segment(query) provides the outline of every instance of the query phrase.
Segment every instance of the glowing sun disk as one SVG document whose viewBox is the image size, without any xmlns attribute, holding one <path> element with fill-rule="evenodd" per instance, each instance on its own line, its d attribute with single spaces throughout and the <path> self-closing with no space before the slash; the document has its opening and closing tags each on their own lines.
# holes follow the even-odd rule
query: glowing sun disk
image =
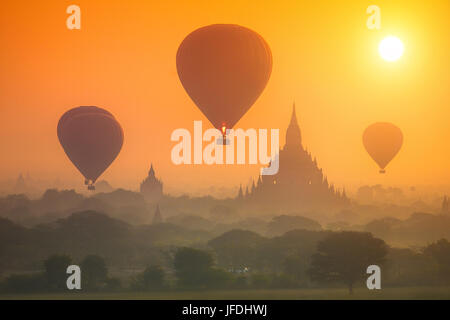
<svg viewBox="0 0 450 320">
<path fill-rule="evenodd" d="M 396 61 L 402 56 L 404 51 L 404 47 L 402 41 L 398 38 L 394 36 L 388 36 L 381 41 L 379 45 L 379 52 L 382 58 L 387 61 L 390 62 Z"/>
</svg>

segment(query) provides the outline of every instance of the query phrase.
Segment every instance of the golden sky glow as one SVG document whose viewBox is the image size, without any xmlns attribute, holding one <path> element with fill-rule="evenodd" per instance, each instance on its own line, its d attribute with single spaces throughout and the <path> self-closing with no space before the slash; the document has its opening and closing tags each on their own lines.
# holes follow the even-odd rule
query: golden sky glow
<svg viewBox="0 0 450 320">
<path fill-rule="evenodd" d="M 251 28 L 263 36 L 271 48 L 273 56 L 272 75 L 265 90 L 250 110 L 236 125 L 240 128 L 281 128 L 281 146 L 295 99 L 304 144 L 318 159 L 330 181 L 349 188 L 362 184 L 384 183 L 394 185 L 448 184 L 450 180 L 450 98 L 450 2 L 446 0 L 422 1 L 114 1 L 78 0 L 82 15 L 81 31 L 66 29 L 66 9 L 73 1 L 44 1 L 4 0 L 0 13 L 0 148 L 0 180 L 13 178 L 23 171 L 36 177 L 69 179 L 82 182 L 82 178 L 66 157 L 56 137 L 57 120 L 67 109 L 82 105 L 95 105 L 106 108 L 113 113 L 124 129 L 125 143 L 119 156 L 103 177 L 114 185 L 136 189 L 153 162 L 168 191 L 179 191 L 207 186 L 234 187 L 258 174 L 260 166 L 174 166 L 169 157 L 174 143 L 170 141 L 170 133 L 177 128 L 193 129 L 193 120 L 204 120 L 204 126 L 210 125 L 185 92 L 177 76 L 175 58 L 178 46 L 187 34 L 199 27 L 215 23 L 235 23 Z M 380 176 L 376 165 L 363 148 L 361 134 L 368 125 L 378 121 L 392 122 L 402 129 L 404 136 L 403 148 L 386 169 L 388 174 Z M 400 38 L 405 48 L 402 58 L 390 64 L 379 57 L 379 42 L 389 34 Z M 381 30 L 368 30 L 366 7 L 376 3 L 381 9 Z"/>
</svg>

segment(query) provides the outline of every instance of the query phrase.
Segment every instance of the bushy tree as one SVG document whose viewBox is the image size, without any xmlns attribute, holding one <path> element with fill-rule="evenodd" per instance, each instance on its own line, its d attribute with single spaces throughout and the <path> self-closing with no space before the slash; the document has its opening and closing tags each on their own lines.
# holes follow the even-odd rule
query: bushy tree
<svg viewBox="0 0 450 320">
<path fill-rule="evenodd" d="M 66 289 L 66 281 L 68 276 L 66 272 L 68 266 L 72 264 L 72 259 L 67 255 L 51 255 L 44 263 L 44 269 L 45 269 L 44 273 L 47 283 L 49 290 L 55 290 L 60 291 Z"/>
<path fill-rule="evenodd" d="M 105 261 L 102 257 L 95 255 L 87 255 L 81 263 L 81 274 L 82 288 L 88 290 L 96 290 L 100 289 L 105 286 L 108 279 L 108 273 Z"/>
<path fill-rule="evenodd" d="M 7 277 L 3 282 L 0 287 L 0 291 L 7 293 L 32 293 L 43 292 L 47 290 L 47 282 L 45 276 L 41 273 L 36 273 L 34 274 L 14 274 Z"/>
<path fill-rule="evenodd" d="M 327 283 L 334 282 L 341 282 L 347 285 L 350 293 L 352 293 L 354 284 L 367 276 L 366 272 L 368 265 L 383 265 L 388 248 L 384 241 L 373 237 L 371 233 L 351 232 L 347 231 L 332 234 L 318 243 L 317 252 L 313 255 L 309 273 L 313 281 L 323 282 Z"/>
<path fill-rule="evenodd" d="M 307 273 L 307 267 L 308 269 L 307 263 L 306 259 L 297 254 L 298 255 L 293 255 L 286 257 L 283 263 L 283 272 L 286 276 L 290 278 L 293 284 L 300 285 L 305 285 L 306 281 Z"/>
<path fill-rule="evenodd" d="M 269 274 L 259 273 L 253 273 L 250 278 L 250 282 L 251 286 L 257 289 L 264 289 L 268 288 L 271 284 L 271 278 Z"/>
<path fill-rule="evenodd" d="M 442 239 L 438 241 L 427 246 L 424 250 L 424 254 L 430 256 L 437 262 L 438 268 L 438 275 L 441 283 L 446 283 L 446 284 L 450 283 L 450 243 L 447 239 Z"/>
<path fill-rule="evenodd" d="M 212 247 L 217 254 L 219 265 L 226 268 L 241 269 L 246 267 L 255 268 L 257 265 L 257 261 L 261 245 L 267 240 L 256 233 L 245 230 L 239 230 L 235 229 L 225 233 L 220 236 L 209 241 L 208 245 Z"/>
<path fill-rule="evenodd" d="M 156 265 L 152 265 L 147 267 L 144 271 L 133 279 L 132 287 L 134 290 L 143 291 L 159 290 L 165 288 L 165 272 L 161 267 Z"/>
<path fill-rule="evenodd" d="M 208 252 L 190 248 L 184 247 L 178 249 L 174 258 L 174 265 L 176 276 L 179 282 L 179 285 L 183 287 L 207 287 L 210 277 L 210 273 L 213 266 L 213 256 Z"/>
<path fill-rule="evenodd" d="M 386 258 L 387 262 L 385 267 L 383 270 L 383 282 L 392 286 L 421 286 L 425 285 L 430 286 L 436 285 L 438 278 L 438 264 L 432 256 L 406 248 L 390 248 Z"/>
<path fill-rule="evenodd" d="M 224 289 L 229 287 L 233 284 L 234 278 L 232 274 L 222 269 L 217 268 L 213 268 L 211 269 L 210 269 L 207 275 L 206 274 L 208 280 L 207 285 L 208 288 L 220 289 Z"/>
</svg>

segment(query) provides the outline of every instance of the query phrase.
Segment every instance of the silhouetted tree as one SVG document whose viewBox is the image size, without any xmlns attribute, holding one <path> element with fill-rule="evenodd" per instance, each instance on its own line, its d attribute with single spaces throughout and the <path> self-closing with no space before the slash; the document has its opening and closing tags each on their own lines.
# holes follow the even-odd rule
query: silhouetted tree
<svg viewBox="0 0 450 320">
<path fill-rule="evenodd" d="M 438 241 L 427 246 L 424 250 L 424 254 L 431 256 L 438 264 L 438 271 L 439 277 L 441 281 L 439 282 L 450 283 L 450 243 L 447 239 L 442 239 Z"/>
<path fill-rule="evenodd" d="M 106 263 L 102 257 L 95 255 L 87 255 L 81 263 L 81 270 L 82 288 L 89 290 L 95 290 L 99 289 L 104 286 L 107 280 L 108 280 Z"/>
<path fill-rule="evenodd" d="M 367 276 L 366 272 L 368 265 L 383 265 L 388 248 L 383 240 L 373 237 L 371 233 L 349 232 L 339 232 L 331 235 L 318 243 L 317 252 L 312 257 L 311 266 L 309 272 L 312 280 L 320 282 L 342 282 L 348 286 L 350 294 L 352 293 L 354 284 L 360 280 Z"/>
<path fill-rule="evenodd" d="M 68 276 L 66 273 L 67 267 L 73 263 L 70 257 L 66 255 L 51 255 L 44 263 L 45 273 L 45 277 L 47 281 L 48 286 L 50 290 L 62 290 L 66 289 L 66 281 Z"/>
<path fill-rule="evenodd" d="M 203 251 L 191 248 L 184 247 L 178 249 L 174 258 L 174 266 L 176 275 L 181 286 L 190 287 L 205 287 L 208 285 L 209 275 L 213 265 L 213 256 L 208 252 Z"/>
<path fill-rule="evenodd" d="M 256 266 L 258 253 L 262 244 L 267 240 L 256 233 L 245 230 L 231 230 L 218 237 L 213 239 L 208 243 L 218 255 L 219 266 L 220 265 L 226 268 L 238 269 L 242 269 L 246 267 L 250 267 L 252 268 Z"/>
<path fill-rule="evenodd" d="M 148 267 L 140 274 L 133 280 L 132 287 L 133 289 L 141 291 L 147 291 L 156 290 L 164 288 L 165 284 L 165 273 L 163 269 L 159 266 L 154 265 Z"/>
<path fill-rule="evenodd" d="M 30 293 L 43 292 L 47 290 L 47 281 L 45 277 L 42 273 L 35 273 L 31 274 L 13 274 L 7 277 L 0 285 L 0 291 L 7 293 Z"/>
<path fill-rule="evenodd" d="M 257 289 L 261 289 L 268 288 L 270 285 L 271 279 L 269 275 L 268 274 L 260 273 L 253 273 L 250 278 L 250 282 L 251 286 Z"/>
<path fill-rule="evenodd" d="M 229 220 L 229 219 L 234 217 L 235 213 L 235 211 L 231 208 L 227 206 L 223 205 L 216 205 L 210 209 L 210 214 L 212 218 L 216 220 L 223 221 Z"/>
<path fill-rule="evenodd" d="M 299 255 L 294 255 L 286 257 L 283 263 L 283 268 L 284 274 L 291 278 L 293 283 L 298 284 L 299 284 L 305 281 L 305 279 L 307 267 L 306 259 L 303 258 Z"/>
<path fill-rule="evenodd" d="M 390 248 L 386 257 L 387 262 L 383 271 L 383 283 L 398 287 L 399 286 L 431 286 L 436 285 L 438 278 L 438 264 L 432 256 L 406 248 Z"/>
<path fill-rule="evenodd" d="M 326 236 L 331 233 L 327 231 L 293 230 L 288 232 L 281 236 L 272 238 L 263 245 L 260 251 L 260 266 L 259 271 L 278 273 L 285 271 L 285 267 L 284 263 L 286 258 L 293 255 L 298 255 L 304 263 L 303 271 L 306 272 L 310 264 L 311 257 L 316 251 L 318 242 L 326 238 Z"/>
<path fill-rule="evenodd" d="M 292 215 L 281 215 L 273 218 L 269 223 L 267 227 L 267 234 L 270 236 L 278 236 L 283 234 L 289 231 L 297 229 L 302 230 L 312 230 L 317 231 L 322 229 L 321 225 L 317 221 L 302 216 Z"/>
</svg>

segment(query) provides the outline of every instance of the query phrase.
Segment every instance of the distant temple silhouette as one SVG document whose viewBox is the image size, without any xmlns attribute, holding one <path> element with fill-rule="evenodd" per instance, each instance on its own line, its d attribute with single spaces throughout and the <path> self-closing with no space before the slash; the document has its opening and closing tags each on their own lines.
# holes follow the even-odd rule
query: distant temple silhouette
<svg viewBox="0 0 450 320">
<path fill-rule="evenodd" d="M 444 196 L 441 209 L 441 213 L 444 214 L 449 214 L 450 212 L 450 207 L 449 200 L 447 196 Z"/>
<path fill-rule="evenodd" d="M 153 167 L 152 163 L 147 177 L 142 182 L 140 186 L 140 192 L 148 202 L 156 202 L 161 199 L 161 198 L 163 194 L 163 184 L 161 180 L 157 178 L 156 177 Z"/>
<path fill-rule="evenodd" d="M 19 193 L 25 193 L 27 189 L 27 186 L 24 178 L 22 174 L 23 173 L 20 173 L 15 183 L 14 190 Z"/>
<path fill-rule="evenodd" d="M 345 190 L 340 191 L 335 189 L 334 185 L 329 183 L 321 168 L 318 167 L 317 160 L 312 158 L 311 153 L 306 150 L 302 144 L 302 140 L 301 131 L 297 121 L 296 111 L 294 102 L 291 120 L 286 132 L 286 142 L 284 147 L 280 150 L 279 157 L 279 172 L 275 175 L 266 175 L 260 176 L 256 184 L 253 180 L 250 192 L 248 189 L 244 192 L 241 185 L 238 195 L 236 199 L 249 204 L 261 205 L 268 208 L 290 209 L 294 210 L 299 209 L 310 209 L 332 207 L 343 207 L 350 203 L 349 199 L 346 195 Z"/>
<path fill-rule="evenodd" d="M 158 206 L 157 204 L 155 212 L 153 217 L 152 224 L 158 224 L 163 223 L 163 220 L 162 215 L 159 208 L 159 204 Z"/>
</svg>

